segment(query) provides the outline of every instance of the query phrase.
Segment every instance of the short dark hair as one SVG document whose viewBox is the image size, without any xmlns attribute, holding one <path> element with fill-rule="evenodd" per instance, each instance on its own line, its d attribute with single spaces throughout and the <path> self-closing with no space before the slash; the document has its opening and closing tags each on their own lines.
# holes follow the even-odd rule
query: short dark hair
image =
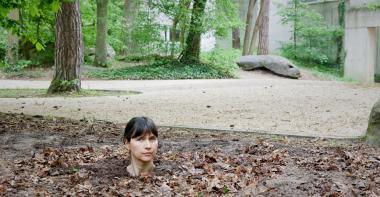
<svg viewBox="0 0 380 197">
<path fill-rule="evenodd" d="M 146 117 L 135 117 L 130 120 L 129 121 L 126 126 L 124 132 L 123 141 L 127 140 L 127 142 L 130 142 L 132 138 L 134 138 L 151 133 L 157 137 L 158 137 L 158 134 L 156 126 L 154 122 L 150 118 Z"/>
</svg>

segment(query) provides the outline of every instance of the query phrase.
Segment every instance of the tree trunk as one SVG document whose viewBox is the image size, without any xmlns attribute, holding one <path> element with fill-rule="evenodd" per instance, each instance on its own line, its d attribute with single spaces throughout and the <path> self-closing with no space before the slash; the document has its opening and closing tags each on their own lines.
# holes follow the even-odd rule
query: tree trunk
<svg viewBox="0 0 380 197">
<path fill-rule="evenodd" d="M 201 36 L 203 28 L 203 20 L 204 12 L 207 1 L 208 0 L 194 0 L 193 5 L 189 34 L 186 40 L 186 46 L 182 53 L 182 57 L 181 57 L 180 61 L 184 63 L 195 62 L 199 62 L 200 48 L 201 40 Z"/>
<path fill-rule="evenodd" d="M 171 43 L 171 57 L 174 57 L 175 49 L 176 37 L 177 30 L 177 26 L 179 18 L 178 14 L 173 20 L 173 24 L 172 26 L 170 35 L 172 36 L 170 37 Z"/>
<path fill-rule="evenodd" d="M 336 63 L 340 65 L 343 65 L 344 61 L 344 55 L 343 51 L 344 47 L 344 37 L 343 35 L 337 37 L 337 50 L 336 59 Z M 345 24 L 345 0 L 339 0 L 338 8 L 339 24 L 339 25 L 343 31 L 344 30 Z"/>
<path fill-rule="evenodd" d="M 137 11 L 138 7 L 138 3 L 136 1 L 138 0 L 125 0 L 124 3 L 124 15 L 126 32 L 125 39 L 125 44 L 126 48 L 124 51 L 124 55 L 128 53 L 132 53 L 136 51 L 138 51 L 134 49 L 136 48 L 134 41 L 133 43 L 132 35 L 132 32 L 133 26 Z"/>
<path fill-rule="evenodd" d="M 188 25 L 188 19 L 187 15 L 183 16 L 183 14 L 180 21 L 179 20 L 180 28 L 180 33 L 179 37 L 180 47 L 183 51 L 184 50 L 186 34 L 188 28 L 187 23 Z M 190 7 L 192 0 L 184 0 L 183 3 L 184 3 L 183 6 L 185 6 L 181 9 L 190 9 Z"/>
<path fill-rule="evenodd" d="M 17 63 L 18 59 L 18 39 L 17 35 L 13 34 L 11 30 L 8 30 L 8 40 L 7 57 L 7 61 L 10 65 L 14 65 Z M 19 19 L 19 11 L 18 9 L 14 9 L 9 13 L 8 17 L 13 20 L 16 21 L 20 20 Z"/>
<path fill-rule="evenodd" d="M 232 33 L 232 47 L 235 49 L 240 49 L 241 45 L 240 47 L 240 31 L 239 27 L 235 27 L 237 28 L 233 28 Z"/>
<path fill-rule="evenodd" d="M 257 1 L 258 0 L 250 0 L 249 3 L 247 15 L 246 21 L 246 25 L 244 37 L 243 48 L 243 55 L 248 55 L 248 54 L 250 43 L 251 34 L 253 26 L 253 17 L 255 5 Z"/>
<path fill-rule="evenodd" d="M 269 50 L 269 40 L 268 36 L 269 28 L 269 16 L 270 0 L 265 0 L 264 3 L 263 10 L 263 14 L 261 20 L 262 20 L 259 32 L 259 38 L 258 55 L 267 55 Z"/>
<path fill-rule="evenodd" d="M 80 77 L 80 67 L 83 63 L 84 57 L 83 50 L 83 41 L 81 23 L 81 18 L 79 4 L 79 0 L 72 2 L 64 2 L 61 4 L 61 8 L 56 17 L 55 32 L 55 59 L 54 63 L 55 67 L 55 73 L 52 81 L 48 90 L 48 93 L 64 92 L 71 91 L 80 91 L 81 86 Z"/>
<path fill-rule="evenodd" d="M 261 0 L 260 5 L 260 9 L 259 14 L 256 20 L 252 35 L 251 42 L 249 46 L 249 48 L 248 55 L 252 55 L 257 41 L 257 34 L 259 31 L 260 25 L 261 27 L 262 19 L 264 14 L 264 10 L 263 5 L 264 7 L 264 1 L 266 0 Z"/>
<path fill-rule="evenodd" d="M 97 0 L 97 24 L 96 43 L 95 56 L 94 63 L 92 63 L 96 66 L 106 67 L 107 65 L 107 10 L 108 0 Z"/>
</svg>

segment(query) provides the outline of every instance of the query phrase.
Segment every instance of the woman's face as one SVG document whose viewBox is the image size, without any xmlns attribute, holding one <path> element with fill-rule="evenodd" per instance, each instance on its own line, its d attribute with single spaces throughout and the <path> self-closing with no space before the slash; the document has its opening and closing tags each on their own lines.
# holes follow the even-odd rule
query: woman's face
<svg viewBox="0 0 380 197">
<path fill-rule="evenodd" d="M 147 134 L 134 138 L 130 139 L 132 140 L 127 144 L 129 146 L 128 147 L 135 159 L 139 160 L 142 162 L 149 162 L 153 160 L 154 159 L 157 152 L 158 142 L 157 138 L 154 134 L 150 133 Z"/>
</svg>

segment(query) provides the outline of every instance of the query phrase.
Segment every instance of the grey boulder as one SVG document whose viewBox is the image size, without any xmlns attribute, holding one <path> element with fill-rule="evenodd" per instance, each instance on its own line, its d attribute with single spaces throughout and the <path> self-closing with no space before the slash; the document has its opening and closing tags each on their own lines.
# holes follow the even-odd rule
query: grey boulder
<svg viewBox="0 0 380 197">
<path fill-rule="evenodd" d="M 378 146 L 380 146 L 380 98 L 374 105 L 370 114 L 367 132 L 366 139 L 366 141 L 370 144 Z"/>
<path fill-rule="evenodd" d="M 286 58 L 280 56 L 270 55 L 257 55 L 253 56 L 244 56 L 240 57 L 237 63 L 242 69 L 248 71 L 250 70 L 254 70 L 260 68 L 265 68 L 269 70 L 278 75 L 284 76 L 286 77 L 298 79 L 301 76 L 300 71 L 297 66 L 296 66 Z"/>
</svg>

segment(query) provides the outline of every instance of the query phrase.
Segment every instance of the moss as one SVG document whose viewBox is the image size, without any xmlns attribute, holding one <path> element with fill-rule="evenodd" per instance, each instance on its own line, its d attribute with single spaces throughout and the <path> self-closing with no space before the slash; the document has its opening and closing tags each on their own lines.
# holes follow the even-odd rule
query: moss
<svg viewBox="0 0 380 197">
<path fill-rule="evenodd" d="M 56 79 L 52 81 L 48 90 L 49 95 L 50 94 L 62 92 L 79 92 L 80 90 L 80 83 L 79 79 L 71 80 L 58 80 Z"/>
</svg>

